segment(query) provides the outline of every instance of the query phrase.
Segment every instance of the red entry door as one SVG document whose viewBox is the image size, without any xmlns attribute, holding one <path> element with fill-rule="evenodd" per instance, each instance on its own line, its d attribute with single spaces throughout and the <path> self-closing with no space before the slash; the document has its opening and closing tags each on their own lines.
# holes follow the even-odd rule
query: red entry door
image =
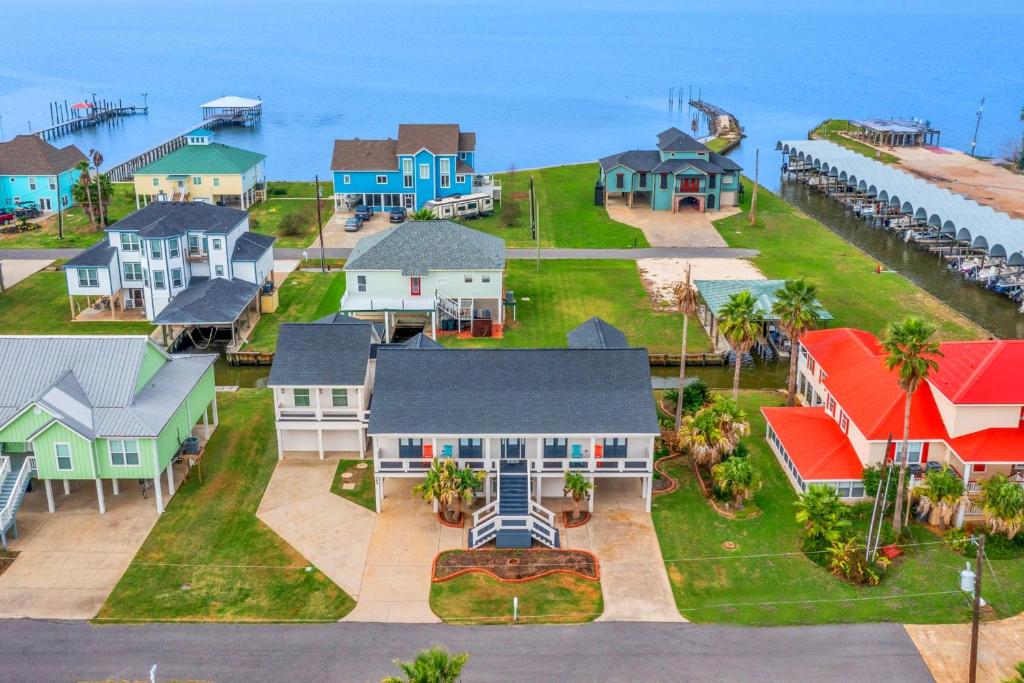
<svg viewBox="0 0 1024 683">
<path fill-rule="evenodd" d="M 412 296 L 421 296 L 421 277 L 410 277 L 410 292 Z"/>
</svg>

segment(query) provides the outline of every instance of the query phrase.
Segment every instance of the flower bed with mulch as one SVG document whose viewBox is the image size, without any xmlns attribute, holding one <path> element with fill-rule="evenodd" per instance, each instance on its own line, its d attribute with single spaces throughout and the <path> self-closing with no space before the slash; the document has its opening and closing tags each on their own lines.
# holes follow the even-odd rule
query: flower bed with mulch
<svg viewBox="0 0 1024 683">
<path fill-rule="evenodd" d="M 691 462 L 692 469 L 699 486 L 702 495 L 719 515 L 731 519 L 751 519 L 760 515 L 762 510 L 752 505 L 748 505 L 741 509 L 732 508 L 716 500 L 709 482 L 711 475 L 710 469 Z"/>
<path fill-rule="evenodd" d="M 665 462 L 678 458 L 680 454 L 676 453 L 657 459 L 654 463 L 654 469 L 661 476 L 653 480 L 652 491 L 653 495 L 657 495 L 670 493 L 674 491 L 678 488 L 678 483 L 675 478 L 668 474 L 663 468 Z"/>
<path fill-rule="evenodd" d="M 574 519 L 572 511 L 562 511 L 563 523 L 566 528 L 574 528 L 582 526 L 589 522 L 592 516 L 590 512 L 582 510 L 578 519 Z"/>
<path fill-rule="evenodd" d="M 465 514 L 460 512 L 455 522 L 451 522 L 446 519 L 443 512 L 439 511 L 437 514 L 438 521 L 443 526 L 451 528 L 464 528 Z"/>
<path fill-rule="evenodd" d="M 525 582 L 556 573 L 569 573 L 591 580 L 599 580 L 600 574 L 598 559 L 592 553 L 581 550 L 564 550 L 544 548 L 512 549 L 483 548 L 472 550 L 452 550 L 439 553 L 435 558 L 433 566 L 433 582 L 443 582 L 471 572 L 483 573 L 503 582 Z"/>
</svg>

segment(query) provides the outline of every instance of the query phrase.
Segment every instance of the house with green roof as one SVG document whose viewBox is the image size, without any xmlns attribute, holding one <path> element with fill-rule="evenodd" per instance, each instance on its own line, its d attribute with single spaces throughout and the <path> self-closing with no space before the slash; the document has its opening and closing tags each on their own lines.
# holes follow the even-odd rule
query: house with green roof
<svg viewBox="0 0 1024 683">
<path fill-rule="evenodd" d="M 185 136 L 185 145 L 141 168 L 134 175 L 137 208 L 154 201 L 199 201 L 247 209 L 251 204 L 266 200 L 265 155 L 211 141 L 214 132 L 200 127 Z"/>
<path fill-rule="evenodd" d="M 778 325 L 778 316 L 773 313 L 777 292 L 785 286 L 785 280 L 696 280 L 694 283 L 699 295 L 698 317 L 710 337 L 714 340 L 716 348 L 727 348 L 719 330 L 719 320 L 722 309 L 729 303 L 731 297 L 743 291 L 749 291 L 755 300 L 755 311 L 762 324 L 762 334 L 751 352 L 766 360 L 788 357 L 793 344 Z M 834 317 L 818 303 L 820 308 L 820 323 L 827 325 Z"/>
</svg>

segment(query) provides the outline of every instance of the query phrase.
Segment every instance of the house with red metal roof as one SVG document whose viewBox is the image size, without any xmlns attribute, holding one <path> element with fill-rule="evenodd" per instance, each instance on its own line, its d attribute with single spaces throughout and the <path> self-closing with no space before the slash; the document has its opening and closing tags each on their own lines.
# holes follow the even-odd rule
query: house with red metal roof
<svg viewBox="0 0 1024 683">
<path fill-rule="evenodd" d="M 804 491 L 811 483 L 833 486 L 842 498 L 854 500 L 869 495 L 862 483 L 863 468 L 894 458 L 903 435 L 905 394 L 898 384 L 896 372 L 888 369 L 880 342 L 873 334 L 859 330 L 845 328 L 807 332 L 801 341 L 798 363 L 798 393 L 802 407 L 761 409 L 767 421 L 767 440 L 797 491 Z M 942 343 L 938 367 L 912 396 L 908 462 L 915 479 L 927 469 L 948 465 L 964 479 L 969 495 L 980 492 L 980 480 L 1002 473 L 1024 481 L 1024 340 L 991 340 L 987 341 Z"/>
</svg>

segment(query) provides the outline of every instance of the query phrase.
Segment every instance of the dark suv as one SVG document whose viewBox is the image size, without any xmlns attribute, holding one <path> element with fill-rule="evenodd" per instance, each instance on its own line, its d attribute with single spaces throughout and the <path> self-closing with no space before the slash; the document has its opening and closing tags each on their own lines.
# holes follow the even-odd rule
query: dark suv
<svg viewBox="0 0 1024 683">
<path fill-rule="evenodd" d="M 406 209 L 401 207 L 392 207 L 389 212 L 389 223 L 401 223 L 405 221 L 407 216 Z"/>
<path fill-rule="evenodd" d="M 355 208 L 354 215 L 364 221 L 368 221 L 372 219 L 374 213 L 371 207 L 364 205 L 360 205 Z"/>
</svg>

